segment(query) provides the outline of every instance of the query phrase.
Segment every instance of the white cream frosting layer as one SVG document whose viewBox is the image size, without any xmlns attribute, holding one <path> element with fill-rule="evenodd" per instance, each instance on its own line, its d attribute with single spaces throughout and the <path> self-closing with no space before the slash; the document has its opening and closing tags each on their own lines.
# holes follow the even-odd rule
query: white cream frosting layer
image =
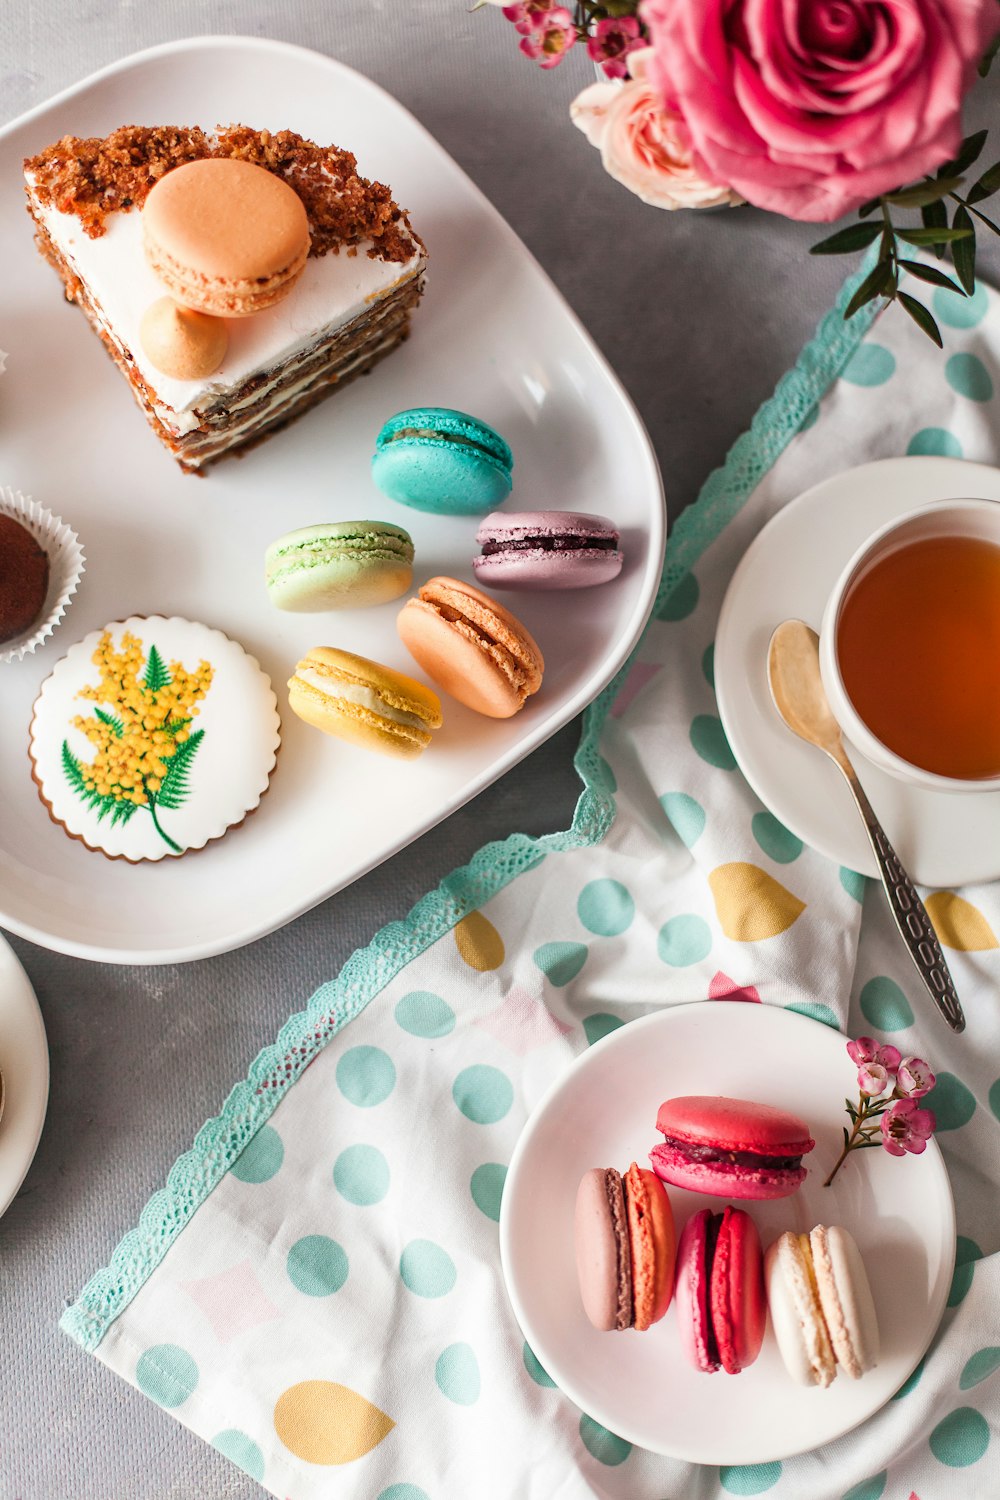
<svg viewBox="0 0 1000 1500">
<path fill-rule="evenodd" d="M 346 700 L 367 709 L 374 714 L 405 726 L 420 729 L 427 729 L 427 723 L 418 716 L 395 707 L 379 696 L 375 690 L 360 684 L 353 684 L 318 672 L 307 667 L 297 670 L 295 675 L 299 680 L 321 692 L 327 697 Z"/>
<path fill-rule="evenodd" d="M 145 259 L 140 211 L 110 213 L 105 220 L 106 233 L 98 239 L 88 238 L 77 216 L 35 203 L 35 211 L 59 250 L 105 316 L 108 333 L 131 358 L 151 391 L 156 392 L 156 412 L 168 429 L 178 435 L 198 427 L 197 413 L 242 385 L 248 377 L 281 364 L 310 345 L 322 331 L 341 327 L 414 274 L 423 261 L 420 252 L 404 263 L 383 261 L 369 256 L 363 243 L 352 257 L 346 250 L 308 259 L 302 275 L 288 297 L 274 307 L 251 317 L 227 320 L 229 346 L 222 366 L 208 378 L 185 381 L 170 378 L 157 371 L 143 351 L 139 335 L 141 319 L 149 306 L 166 292 Z"/>
</svg>

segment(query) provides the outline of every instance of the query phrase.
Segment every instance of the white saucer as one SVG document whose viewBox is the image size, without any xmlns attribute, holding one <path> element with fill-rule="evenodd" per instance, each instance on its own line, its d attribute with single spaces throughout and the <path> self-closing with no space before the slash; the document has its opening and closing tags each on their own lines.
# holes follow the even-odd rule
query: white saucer
<svg viewBox="0 0 1000 1500">
<path fill-rule="evenodd" d="M 6 1210 L 21 1184 L 35 1154 L 45 1118 L 49 1084 L 49 1059 L 44 1025 L 35 995 L 25 972 L 6 941 L 0 936 L 0 1069 L 4 1076 L 6 1102 L 0 1124 L 0 1216 Z"/>
<path fill-rule="evenodd" d="M 979 497 L 1000 501 L 1000 469 L 941 457 L 906 457 L 869 463 L 831 477 L 788 504 L 765 526 L 737 566 L 722 605 L 716 636 L 715 681 L 720 714 L 737 763 L 758 796 L 789 829 L 815 849 L 849 869 L 872 877 L 878 874 L 861 822 L 840 772 L 822 754 L 796 738 L 781 722 L 771 701 L 766 676 L 767 647 L 772 630 L 782 620 L 796 616 L 818 630 L 827 597 L 846 561 L 871 532 L 915 506 L 941 498 Z M 890 839 L 914 881 L 925 886 L 948 888 L 1000 878 L 1000 793 L 942 794 L 915 789 L 875 768 L 851 747 L 857 772 Z"/>
<path fill-rule="evenodd" d="M 821 1185 L 840 1152 L 845 1093 L 855 1090 L 855 1072 L 841 1034 L 818 1022 L 772 1006 L 714 1001 L 668 1008 L 622 1027 L 581 1055 L 532 1114 L 512 1155 L 501 1204 L 500 1245 L 504 1276 L 516 1318 L 541 1366 L 582 1410 L 621 1438 L 652 1451 L 697 1463 L 735 1465 L 772 1462 L 829 1443 L 867 1419 L 898 1391 L 927 1349 L 944 1309 L 954 1267 L 954 1207 L 944 1161 L 934 1140 L 920 1157 L 896 1160 L 880 1149 L 853 1154 L 828 1190 Z M 599 1333 L 590 1326 L 582 1310 L 574 1264 L 573 1213 L 578 1182 L 588 1168 L 646 1164 L 660 1102 L 676 1095 L 705 1093 L 774 1102 L 774 1079 L 782 1079 L 781 1103 L 807 1121 L 817 1146 L 805 1159 L 807 1179 L 790 1199 L 743 1204 L 757 1224 L 765 1247 L 784 1230 L 806 1231 L 818 1223 L 844 1225 L 856 1239 L 870 1279 L 882 1341 L 877 1366 L 857 1382 L 840 1375 L 827 1390 L 798 1386 L 785 1370 L 770 1328 L 758 1360 L 736 1377 L 698 1372 L 688 1364 L 681 1349 L 675 1306 L 648 1332 Z M 726 1200 L 669 1188 L 678 1233 L 692 1213 L 708 1205 L 718 1213 Z"/>
</svg>

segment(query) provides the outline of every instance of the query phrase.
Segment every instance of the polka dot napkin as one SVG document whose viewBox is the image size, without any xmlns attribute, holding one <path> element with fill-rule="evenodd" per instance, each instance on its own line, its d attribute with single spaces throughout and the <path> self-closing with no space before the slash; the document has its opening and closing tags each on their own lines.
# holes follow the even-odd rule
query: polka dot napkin
<svg viewBox="0 0 1000 1500">
<path fill-rule="evenodd" d="M 898 314 L 847 327 L 833 316 L 672 541 L 665 593 L 629 672 L 589 719 L 588 789 L 574 836 L 540 843 L 514 838 L 453 878 L 296 1016 L 173 1173 L 136 1230 L 63 1318 L 67 1332 L 273 1492 L 290 1500 L 502 1500 L 513 1497 L 711 1500 L 764 1494 L 783 1500 L 972 1500 L 1000 1493 L 1000 1218 L 1000 1006 L 1000 895 L 995 887 L 933 893 L 929 904 L 969 1014 L 969 1031 L 956 1039 L 930 1015 L 876 891 L 810 850 L 757 801 L 738 770 L 714 701 L 713 639 L 720 604 L 734 567 L 763 523 L 788 499 L 845 464 L 905 453 L 1000 459 L 1000 306 L 983 286 L 971 300 L 933 295 L 946 346 L 942 355 Z M 780 1005 L 932 1058 L 939 1077 L 931 1098 L 958 1205 L 957 1263 L 944 1321 L 924 1362 L 878 1415 L 830 1448 L 781 1462 L 702 1469 L 641 1452 L 576 1409 L 556 1388 L 514 1322 L 499 1273 L 497 1225 L 507 1163 L 528 1113 L 553 1079 L 587 1046 L 651 1008 L 703 999 Z"/>
</svg>

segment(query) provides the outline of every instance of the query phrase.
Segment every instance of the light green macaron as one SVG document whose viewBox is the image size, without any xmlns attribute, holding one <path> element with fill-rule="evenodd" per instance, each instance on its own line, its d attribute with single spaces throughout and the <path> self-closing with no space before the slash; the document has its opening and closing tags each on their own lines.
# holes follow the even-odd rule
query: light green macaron
<svg viewBox="0 0 1000 1500">
<path fill-rule="evenodd" d="M 375 521 L 351 521 L 312 525 L 287 533 L 268 546 L 265 559 L 265 580 L 269 599 L 279 609 L 298 612 L 316 612 L 369 607 L 397 598 L 408 590 L 412 582 L 413 544 L 410 535 L 401 527 Z"/>
</svg>

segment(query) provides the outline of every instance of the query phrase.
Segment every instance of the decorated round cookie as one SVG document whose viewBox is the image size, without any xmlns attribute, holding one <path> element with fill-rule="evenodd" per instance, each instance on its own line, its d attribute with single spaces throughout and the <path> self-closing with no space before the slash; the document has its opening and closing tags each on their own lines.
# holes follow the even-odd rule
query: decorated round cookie
<svg viewBox="0 0 1000 1500">
<path fill-rule="evenodd" d="M 182 855 L 220 837 L 258 806 L 274 767 L 280 738 L 275 693 L 257 661 L 222 633 L 185 619 L 131 617 L 88 635 L 68 652 L 43 684 L 34 708 L 29 750 L 40 795 L 54 821 L 92 850 L 133 862 Z"/>
</svg>

